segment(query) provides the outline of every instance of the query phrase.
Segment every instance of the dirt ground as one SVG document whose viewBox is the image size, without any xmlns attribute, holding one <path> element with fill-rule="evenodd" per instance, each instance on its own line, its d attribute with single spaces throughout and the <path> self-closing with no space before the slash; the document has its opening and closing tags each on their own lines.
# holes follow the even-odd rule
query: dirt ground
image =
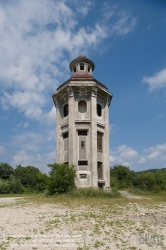
<svg viewBox="0 0 166 250">
<path fill-rule="evenodd" d="M 124 250 L 128 249 L 132 250 L 137 249 L 166 249 L 166 203 L 155 203 L 141 197 L 130 197 L 130 194 L 122 193 L 126 198 L 106 200 L 103 199 L 96 201 L 92 199 L 87 202 L 76 200 L 71 201 L 67 200 L 61 202 L 55 198 L 54 202 L 37 201 L 23 197 L 12 198 L 0 198 L 0 249 L 16 249 L 20 250 L 29 249 L 50 249 L 89 250 L 93 249 L 108 250 L 117 249 Z"/>
</svg>

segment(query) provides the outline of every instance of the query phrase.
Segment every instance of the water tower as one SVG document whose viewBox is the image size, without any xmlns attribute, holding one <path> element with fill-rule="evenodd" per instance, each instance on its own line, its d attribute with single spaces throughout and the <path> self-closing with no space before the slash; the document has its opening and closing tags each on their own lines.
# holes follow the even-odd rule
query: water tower
<svg viewBox="0 0 166 250">
<path fill-rule="evenodd" d="M 72 77 L 58 87 L 56 92 L 53 94 L 53 98 L 56 108 L 56 163 L 66 163 L 70 165 L 72 164 L 76 166 L 77 173 L 76 186 L 79 187 L 96 187 L 101 186 L 107 189 L 110 187 L 110 170 L 109 147 L 109 106 L 113 95 L 108 91 L 107 87 L 100 82 L 93 78 L 92 73 L 95 67 L 93 61 L 82 55 L 72 61 L 69 66 L 72 73 Z"/>
</svg>

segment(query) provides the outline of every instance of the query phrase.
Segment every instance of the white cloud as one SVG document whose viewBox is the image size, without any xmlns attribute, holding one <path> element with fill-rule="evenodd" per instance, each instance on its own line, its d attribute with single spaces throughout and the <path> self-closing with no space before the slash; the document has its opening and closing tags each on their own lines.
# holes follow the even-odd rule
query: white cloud
<svg viewBox="0 0 166 250">
<path fill-rule="evenodd" d="M 27 153 L 26 151 L 22 150 L 20 151 L 19 151 L 14 155 L 12 163 L 13 167 L 17 166 L 15 165 L 29 166 L 27 165 L 37 167 L 41 170 L 39 171 L 48 172 L 49 170 L 47 164 L 55 162 L 55 151 L 44 154 L 43 155 L 39 154 L 32 155 Z"/>
<path fill-rule="evenodd" d="M 0 155 L 2 155 L 6 153 L 6 148 L 4 146 L 0 145 Z"/>
<path fill-rule="evenodd" d="M 80 18 L 84 18 L 89 13 L 93 7 L 93 2 L 80 0 L 72 2 L 64 0 L 60 1 L 56 0 L 33 0 L 23 1 L 19 0 L 14 2 L 10 1 L 0 1 L 0 14 L 1 18 L 0 27 L 1 40 L 0 49 L 1 58 L 0 63 L 0 81 L 1 85 L 5 91 L 1 99 L 3 109 L 14 108 L 23 113 L 27 118 L 39 120 L 44 120 L 47 113 L 43 111 L 48 104 L 48 100 L 56 88 L 58 84 L 62 83 L 67 77 L 69 73 L 68 68 L 69 60 L 75 56 L 77 56 L 82 52 L 86 52 L 90 47 L 96 49 L 100 42 L 112 35 L 124 35 L 133 30 L 136 22 L 134 18 L 126 12 L 119 11 L 119 9 L 115 8 L 113 16 L 117 16 L 114 21 L 111 15 L 101 21 L 101 18 L 89 26 L 79 27 L 78 23 Z M 49 113 L 48 118 L 52 119 L 54 113 Z"/>
<path fill-rule="evenodd" d="M 149 159 L 154 159 L 158 158 L 158 157 L 161 153 L 159 151 L 155 151 L 149 155 L 148 158 Z"/>
<path fill-rule="evenodd" d="M 14 137 L 13 138 L 10 143 L 10 144 L 16 148 L 21 148 L 26 151 L 27 150 L 33 152 L 37 152 L 41 146 L 44 140 L 44 137 L 43 139 L 42 135 L 32 132 L 27 132 L 18 135 Z"/>
<path fill-rule="evenodd" d="M 146 149 L 141 152 L 138 152 L 132 148 L 131 148 L 126 145 L 122 145 L 118 147 L 113 150 L 111 150 L 110 161 L 111 166 L 116 165 L 114 164 L 119 164 L 123 165 L 128 166 L 137 171 L 140 171 L 143 167 L 144 171 L 145 169 L 154 168 L 160 168 L 165 167 L 166 155 L 166 143 L 162 144 L 157 144 L 156 146 L 150 147 Z M 156 164 L 157 161 L 157 166 Z"/>
<path fill-rule="evenodd" d="M 163 69 L 159 72 L 155 73 L 153 76 L 149 77 L 143 77 L 142 83 L 143 82 L 149 84 L 149 91 L 153 91 L 153 90 L 161 88 L 166 87 L 166 68 Z"/>
<path fill-rule="evenodd" d="M 53 130 L 51 130 L 49 131 L 47 140 L 50 141 L 54 140 L 55 142 L 55 132 L 56 132 L 54 128 Z"/>
<path fill-rule="evenodd" d="M 146 161 L 145 157 L 143 157 L 137 161 L 139 162 L 137 163 L 141 163 L 142 164 L 146 162 Z"/>
<path fill-rule="evenodd" d="M 111 165 L 115 164 L 119 164 L 127 166 L 131 166 L 131 165 L 133 161 L 137 156 L 138 154 L 136 150 L 135 152 L 135 150 L 131 148 L 126 145 L 122 145 L 118 147 L 112 151 L 111 150 L 110 161 Z"/>
<path fill-rule="evenodd" d="M 110 124 L 109 127 L 110 133 L 113 133 L 115 131 L 116 127 L 114 124 Z"/>
<path fill-rule="evenodd" d="M 54 105 L 52 108 L 46 115 L 47 124 L 50 125 L 51 124 L 55 125 L 56 115 L 56 109 Z"/>
<path fill-rule="evenodd" d="M 24 129 L 25 128 L 29 127 L 29 124 L 27 120 L 23 125 Z"/>
<path fill-rule="evenodd" d="M 125 11 L 119 13 L 119 17 L 120 17 L 116 23 L 112 25 L 112 31 L 119 35 L 125 35 L 129 33 L 133 30 L 136 25 L 136 18 L 133 18 L 130 14 L 125 12 Z"/>
<path fill-rule="evenodd" d="M 118 147 L 117 150 L 117 154 L 118 152 L 121 158 L 125 158 L 130 159 L 136 156 L 137 156 L 138 153 L 133 149 L 125 145 L 122 145 Z"/>
</svg>

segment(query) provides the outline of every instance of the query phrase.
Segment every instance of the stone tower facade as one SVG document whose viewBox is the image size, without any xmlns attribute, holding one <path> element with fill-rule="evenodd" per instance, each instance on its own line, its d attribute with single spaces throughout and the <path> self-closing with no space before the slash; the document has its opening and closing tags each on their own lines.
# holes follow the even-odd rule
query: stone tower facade
<svg viewBox="0 0 166 250">
<path fill-rule="evenodd" d="M 108 91 L 107 87 L 92 77 L 92 73 L 95 67 L 94 62 L 82 55 L 72 61 L 69 66 L 72 73 L 72 77 L 58 87 L 56 92 L 52 95 L 56 108 L 56 163 L 66 163 L 70 165 L 72 164 L 76 166 L 77 172 L 76 187 L 96 187 L 101 186 L 105 188 L 110 188 L 110 171 L 109 148 L 109 107 L 112 96 Z"/>
</svg>

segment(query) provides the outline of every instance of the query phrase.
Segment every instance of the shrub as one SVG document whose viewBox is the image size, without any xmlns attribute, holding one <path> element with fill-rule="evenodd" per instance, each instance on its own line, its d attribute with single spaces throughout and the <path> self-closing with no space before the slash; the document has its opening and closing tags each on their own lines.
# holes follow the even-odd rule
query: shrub
<svg viewBox="0 0 166 250">
<path fill-rule="evenodd" d="M 5 194 L 10 193 L 10 189 L 9 182 L 5 180 L 0 179 L 0 194 Z"/>
<path fill-rule="evenodd" d="M 49 193 L 52 194 L 59 193 L 63 193 L 67 192 L 75 187 L 76 170 L 75 167 L 73 165 L 69 166 L 68 164 L 59 164 L 53 163 L 55 164 L 48 164 L 48 167 L 50 167 L 49 178 L 50 176 L 49 185 Z"/>
<path fill-rule="evenodd" d="M 23 193 L 23 187 L 19 179 L 18 179 L 11 175 L 8 182 L 10 189 L 10 193 Z"/>
</svg>

